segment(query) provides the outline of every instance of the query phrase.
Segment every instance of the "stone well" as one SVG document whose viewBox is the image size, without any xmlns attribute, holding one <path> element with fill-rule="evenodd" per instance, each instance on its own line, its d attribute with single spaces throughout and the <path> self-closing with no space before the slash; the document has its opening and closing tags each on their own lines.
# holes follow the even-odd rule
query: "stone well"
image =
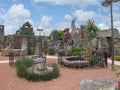
<svg viewBox="0 0 120 90">
<path fill-rule="evenodd" d="M 79 56 L 64 56 L 66 57 L 62 57 L 61 60 L 61 64 L 68 67 L 77 68 L 81 68 L 89 66 L 89 61 L 85 61 L 84 59 Z"/>
</svg>

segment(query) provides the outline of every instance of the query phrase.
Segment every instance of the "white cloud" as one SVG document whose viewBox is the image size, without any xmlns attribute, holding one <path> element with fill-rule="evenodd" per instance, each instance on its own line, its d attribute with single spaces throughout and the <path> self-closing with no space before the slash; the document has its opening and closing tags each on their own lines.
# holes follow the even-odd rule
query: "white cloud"
<svg viewBox="0 0 120 90">
<path fill-rule="evenodd" d="M 104 23 L 99 23 L 98 26 L 101 30 L 106 29 L 110 29 L 111 27 L 110 23 L 109 26 Z M 118 30 L 120 33 L 120 21 L 117 21 L 113 22 L 113 28 L 119 29 Z"/>
<path fill-rule="evenodd" d="M 114 28 L 117 28 L 119 31 L 120 33 L 120 19 L 119 21 L 115 21 L 114 24 Z"/>
<path fill-rule="evenodd" d="M 72 19 L 73 18 L 69 15 L 67 13 L 64 17 L 65 20 L 71 21 Z"/>
<path fill-rule="evenodd" d="M 80 2 L 80 6 L 82 7 L 86 7 L 90 5 L 95 5 L 99 6 L 101 4 L 97 1 L 99 0 L 79 0 Z"/>
<path fill-rule="evenodd" d="M 63 30 L 66 28 L 70 28 L 71 26 L 70 27 L 71 24 L 67 22 L 59 22 L 61 23 L 58 23 L 57 22 L 56 27 L 59 31 L 60 29 Z"/>
<path fill-rule="evenodd" d="M 30 15 L 31 17 L 31 14 L 29 10 L 30 9 L 26 9 L 23 4 L 17 4 L 19 5 L 14 4 L 16 5 L 11 6 L 8 10 L 6 14 L 2 15 L 0 15 L 4 21 L 5 29 L 5 35 L 12 34 L 14 34 L 16 31 L 17 30 L 27 21 L 29 21 L 33 27 L 34 28 L 34 32 L 37 36 L 38 34 L 38 33 L 37 29 L 42 28 L 45 30 L 49 31 L 50 32 L 51 31 L 47 29 L 51 28 L 50 25 L 50 24 L 52 20 L 52 18 L 48 16 L 44 15 L 43 17 L 42 15 L 41 21 L 33 22 L 35 21 L 31 20 Z M 48 32 L 44 31 L 47 33 L 48 33 Z"/>
<path fill-rule="evenodd" d="M 71 5 L 80 4 L 78 5 L 85 7 L 83 6 L 92 5 L 98 5 L 99 4 L 98 0 L 32 0 L 36 3 L 41 2 L 46 2 L 59 5 L 63 5 L 66 4 Z"/>
<path fill-rule="evenodd" d="M 8 18 L 6 19 L 11 18 L 11 19 L 16 18 L 25 19 L 30 17 L 30 12 L 27 8 L 26 10 L 23 4 L 18 4 L 20 5 L 15 5 L 11 6 L 9 10 L 8 11 L 8 12 L 5 16 L 5 18 Z"/>
<path fill-rule="evenodd" d="M 74 16 L 77 17 L 78 20 L 82 22 L 86 22 L 88 19 L 94 19 L 95 20 L 97 16 L 97 14 L 95 12 L 91 11 L 85 11 L 81 10 L 77 10 L 74 12 Z"/>
<path fill-rule="evenodd" d="M 50 17 L 45 15 L 43 16 L 42 16 L 40 24 L 40 27 L 38 28 L 44 28 L 45 29 L 50 28 L 50 24 L 52 20 L 52 17 Z"/>
<path fill-rule="evenodd" d="M 44 31 L 40 34 L 42 35 L 46 35 L 50 34 L 51 30 L 52 30 L 51 25 L 52 19 L 53 21 L 52 17 L 44 15 L 44 17 L 43 15 L 40 22 L 33 23 L 33 26 L 35 30 L 34 31 L 36 35 L 39 35 L 39 31 L 38 33 L 37 29 L 43 29 Z"/>
<path fill-rule="evenodd" d="M 104 15 L 102 14 L 98 16 L 100 19 L 100 21 L 98 18 L 99 22 L 100 22 L 102 23 L 98 24 L 99 28 L 103 29 L 107 29 L 111 28 L 111 20 L 110 11 L 108 15 Z M 120 33 L 120 14 L 116 12 L 113 12 L 113 27 L 118 29 Z"/>
<path fill-rule="evenodd" d="M 102 31 L 104 29 L 108 29 L 110 28 L 103 23 L 99 23 L 98 25 L 98 29 L 99 27 Z"/>
<path fill-rule="evenodd" d="M 30 14 L 31 15 L 29 10 L 25 8 L 23 4 L 17 4 L 19 5 L 14 4 L 16 5 L 11 6 L 7 12 L 7 13 L 3 15 L 3 17 L 5 28 L 5 35 L 10 34 L 14 34 L 17 29 L 18 29 L 20 25 L 24 23 L 24 22 L 30 18 Z"/>
<path fill-rule="evenodd" d="M 79 2 L 81 0 L 32 0 L 36 3 L 41 2 L 45 2 L 57 4 L 75 4 Z"/>
</svg>

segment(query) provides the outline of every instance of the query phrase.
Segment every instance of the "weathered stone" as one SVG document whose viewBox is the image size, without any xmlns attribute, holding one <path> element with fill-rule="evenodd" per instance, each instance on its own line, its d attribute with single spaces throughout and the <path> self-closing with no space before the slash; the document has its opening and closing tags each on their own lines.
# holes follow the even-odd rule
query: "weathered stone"
<svg viewBox="0 0 120 90">
<path fill-rule="evenodd" d="M 106 78 L 96 78 L 94 79 L 90 79 L 82 80 L 80 84 L 80 90 L 115 90 L 116 84 L 117 86 L 117 81 L 112 79 Z"/>
<path fill-rule="evenodd" d="M 45 70 L 46 68 L 46 63 L 45 58 L 35 58 L 37 59 L 33 59 L 33 63 L 34 69 L 36 72 L 39 71 Z"/>
<path fill-rule="evenodd" d="M 30 23 L 28 21 L 24 23 L 20 29 L 20 35 L 34 35 L 33 29 Z"/>
<path fill-rule="evenodd" d="M 51 40 L 53 41 L 57 41 L 58 39 L 58 31 L 57 30 L 53 30 L 51 33 Z"/>
<path fill-rule="evenodd" d="M 9 54 L 9 52 L 13 51 L 15 56 L 18 56 L 22 54 L 23 56 L 27 55 L 26 51 L 21 49 L 3 49 L 2 48 L 1 55 L 6 56 L 10 55 Z"/>
<path fill-rule="evenodd" d="M 45 58 L 35 58 L 34 56 L 33 61 L 33 66 L 29 68 L 27 68 L 27 70 L 29 73 L 40 74 L 45 74 L 47 72 L 52 72 L 53 71 L 53 67 L 48 67 L 46 66 L 46 62 Z"/>
<path fill-rule="evenodd" d="M 36 45 L 36 55 L 40 57 L 43 57 L 42 52 L 42 38 L 40 36 L 37 40 Z"/>
<path fill-rule="evenodd" d="M 0 25 L 0 52 L 1 50 L 2 49 L 4 45 L 3 46 L 4 42 L 4 26 L 2 25 Z"/>
<path fill-rule="evenodd" d="M 22 37 L 22 45 L 21 49 L 24 50 L 28 50 L 28 42 L 27 37 Z"/>
<path fill-rule="evenodd" d="M 81 68 L 89 66 L 89 61 L 86 61 L 81 58 L 77 56 L 72 57 L 68 56 L 70 57 L 62 57 L 61 60 L 61 64 L 67 66 L 68 67 L 77 68 Z M 77 58 L 78 58 L 78 59 L 77 60 Z"/>
<path fill-rule="evenodd" d="M 4 42 L 4 26 L 2 25 L 0 25 L 0 41 L 3 42 Z"/>
</svg>

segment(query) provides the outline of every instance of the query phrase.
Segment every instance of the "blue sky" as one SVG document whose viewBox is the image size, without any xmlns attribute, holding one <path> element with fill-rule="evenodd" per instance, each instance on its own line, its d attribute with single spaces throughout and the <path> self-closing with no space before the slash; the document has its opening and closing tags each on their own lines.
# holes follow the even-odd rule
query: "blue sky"
<svg viewBox="0 0 120 90">
<path fill-rule="evenodd" d="M 42 34 L 48 35 L 51 31 L 55 29 L 59 30 L 63 30 L 65 28 L 70 28 L 71 22 L 73 18 L 77 17 L 76 24 L 77 28 L 78 27 L 81 25 L 86 24 L 86 22 L 88 19 L 92 19 L 96 22 L 95 23 L 101 30 L 110 28 L 110 7 L 105 7 L 101 6 L 101 2 L 105 1 L 103 0 L 0 0 L 0 24 L 5 26 L 5 35 L 12 34 L 14 34 L 16 30 L 18 30 L 20 26 L 21 26 L 27 21 L 29 21 L 32 25 L 34 29 L 35 34 L 38 35 L 38 33 L 37 29 L 43 28 L 44 30 L 44 32 Z M 113 3 L 113 9 L 114 23 L 114 27 L 118 29 L 120 32 L 120 2 L 116 3 Z"/>
</svg>

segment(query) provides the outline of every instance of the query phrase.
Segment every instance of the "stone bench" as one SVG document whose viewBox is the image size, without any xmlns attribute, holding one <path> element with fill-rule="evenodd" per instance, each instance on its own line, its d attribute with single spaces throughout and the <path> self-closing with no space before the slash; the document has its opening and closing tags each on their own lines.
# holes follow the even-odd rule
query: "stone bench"
<svg viewBox="0 0 120 90">
<path fill-rule="evenodd" d="M 106 78 L 92 78 L 94 79 L 90 79 L 82 80 L 80 84 L 80 90 L 115 90 L 115 89 L 117 85 L 117 80 Z"/>
</svg>

